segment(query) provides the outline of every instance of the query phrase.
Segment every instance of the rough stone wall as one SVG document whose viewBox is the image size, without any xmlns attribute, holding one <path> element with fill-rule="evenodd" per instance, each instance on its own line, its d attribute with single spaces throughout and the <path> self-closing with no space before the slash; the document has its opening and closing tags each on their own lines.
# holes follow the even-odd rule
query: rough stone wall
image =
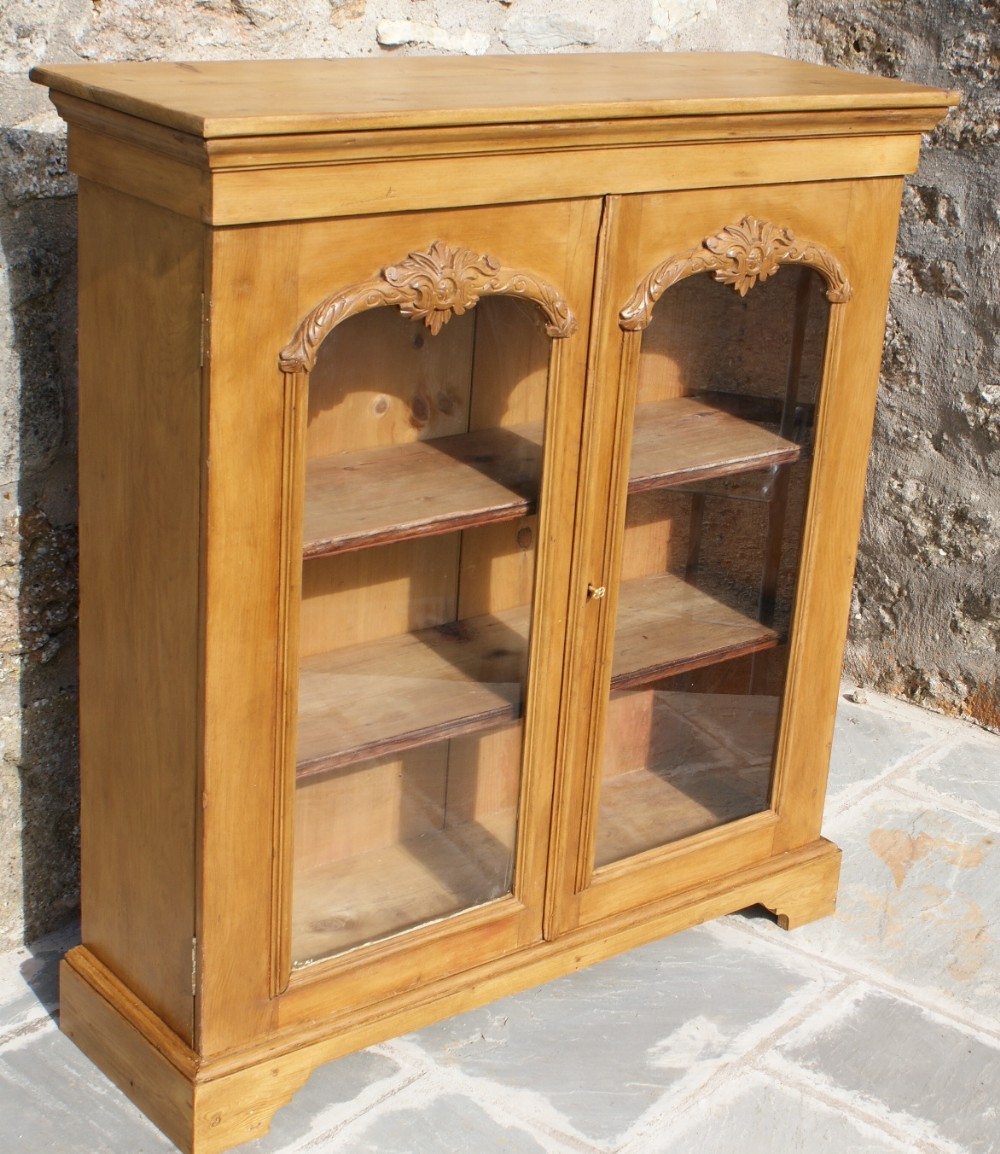
<svg viewBox="0 0 1000 1154">
<path fill-rule="evenodd" d="M 959 90 L 963 103 L 926 143 L 918 173 L 907 182 L 901 223 L 846 667 L 858 681 L 1000 728 L 1000 259 L 1000 7 L 997 0 L 790 0 L 790 55 Z"/>
<path fill-rule="evenodd" d="M 787 31 L 787 0 L 580 0 L 571 7 L 545 0 L 6 0 L 0 8 L 0 488 L 0 627 L 0 946 L 39 935 L 70 917 L 78 900 L 75 518 L 75 183 L 66 171 L 64 131 L 43 90 L 27 81 L 28 69 L 37 62 L 347 56 L 422 53 L 515 53 L 549 51 L 658 51 L 684 49 L 748 49 L 783 54 Z"/>
</svg>

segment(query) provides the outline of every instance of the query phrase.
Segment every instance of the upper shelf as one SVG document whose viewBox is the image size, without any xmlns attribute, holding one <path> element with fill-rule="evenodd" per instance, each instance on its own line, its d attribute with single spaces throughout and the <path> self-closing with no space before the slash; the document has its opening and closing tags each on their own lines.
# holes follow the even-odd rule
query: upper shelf
<svg viewBox="0 0 1000 1154">
<path fill-rule="evenodd" d="M 630 462 L 628 491 L 632 493 L 673 485 L 689 484 L 793 461 L 800 456 L 800 446 L 760 425 L 733 415 L 724 408 L 722 399 L 717 403 L 701 398 L 686 397 L 639 406 L 636 413 Z"/>
<path fill-rule="evenodd" d="M 513 428 L 499 428 L 388 447 L 350 452 L 308 461 L 306 470 L 303 555 L 310 557 L 438 533 L 520 516 L 533 511 L 541 468 L 541 423 Z"/>
<path fill-rule="evenodd" d="M 541 424 L 531 424 L 345 453 L 306 462 L 303 556 L 314 557 L 520 517 L 534 512 L 541 464 Z M 641 406 L 637 409 L 628 492 L 695 482 L 792 461 L 800 455 L 800 446 L 752 422 L 736 417 L 709 400 L 681 398 Z"/>
</svg>

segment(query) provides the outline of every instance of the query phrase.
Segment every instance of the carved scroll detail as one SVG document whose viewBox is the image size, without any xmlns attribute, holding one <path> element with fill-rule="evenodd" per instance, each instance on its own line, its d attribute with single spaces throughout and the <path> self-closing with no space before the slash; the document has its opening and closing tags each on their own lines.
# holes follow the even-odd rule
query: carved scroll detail
<svg viewBox="0 0 1000 1154">
<path fill-rule="evenodd" d="M 461 315 L 487 295 L 510 295 L 531 301 L 541 308 L 547 320 L 546 331 L 552 338 L 564 338 L 576 331 L 577 323 L 567 303 L 552 285 L 528 272 L 503 267 L 494 257 L 434 242 L 426 252 L 412 252 L 401 262 L 387 267 L 375 278 L 346 288 L 324 299 L 303 319 L 290 343 L 279 353 L 279 366 L 284 373 L 306 372 L 312 369 L 320 344 L 332 329 L 352 315 L 379 306 L 397 306 L 405 317 L 422 320 L 435 336 L 453 315 Z"/>
<path fill-rule="evenodd" d="M 653 307 L 667 288 L 690 275 L 710 271 L 718 282 L 732 285 L 742 298 L 759 281 L 763 282 L 784 265 L 805 265 L 815 268 L 826 281 L 826 298 L 832 303 L 843 303 L 851 298 L 852 289 L 837 258 L 825 246 L 809 241 L 799 243 L 788 228 L 748 216 L 743 217 L 738 224 L 728 225 L 693 248 L 675 255 L 660 264 L 644 279 L 620 314 L 620 327 L 627 331 L 643 330 L 650 322 Z"/>
</svg>

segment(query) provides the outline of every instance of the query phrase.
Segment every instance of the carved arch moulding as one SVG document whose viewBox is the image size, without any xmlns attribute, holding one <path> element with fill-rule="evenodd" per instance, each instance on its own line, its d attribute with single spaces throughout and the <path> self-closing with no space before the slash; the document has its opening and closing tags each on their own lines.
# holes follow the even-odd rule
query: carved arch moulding
<svg viewBox="0 0 1000 1154">
<path fill-rule="evenodd" d="M 732 285 L 742 298 L 758 281 L 762 282 L 786 265 L 814 267 L 826 283 L 826 297 L 832 303 L 845 303 L 852 296 L 852 289 L 837 257 L 824 246 L 813 241 L 798 241 L 789 228 L 746 215 L 736 224 L 727 225 L 692 248 L 676 254 L 661 263 L 646 276 L 619 315 L 620 328 L 627 331 L 642 330 L 650 323 L 653 307 L 669 286 L 695 274 L 709 271 L 719 283 Z"/>
<path fill-rule="evenodd" d="M 576 331 L 577 322 L 564 298 L 551 284 L 527 271 L 507 268 L 490 255 L 480 255 L 460 247 L 452 248 L 437 240 L 425 251 L 411 252 L 407 257 L 369 280 L 344 288 L 321 301 L 302 321 L 292 339 L 279 355 L 279 368 L 285 373 L 308 372 L 313 368 L 319 346 L 331 330 L 350 316 L 375 307 L 398 306 L 403 316 L 423 321 L 435 336 L 453 315 L 460 315 L 475 306 L 482 297 L 490 295 L 514 296 L 534 303 L 544 313 L 546 333 L 553 338 L 566 338 Z"/>
</svg>

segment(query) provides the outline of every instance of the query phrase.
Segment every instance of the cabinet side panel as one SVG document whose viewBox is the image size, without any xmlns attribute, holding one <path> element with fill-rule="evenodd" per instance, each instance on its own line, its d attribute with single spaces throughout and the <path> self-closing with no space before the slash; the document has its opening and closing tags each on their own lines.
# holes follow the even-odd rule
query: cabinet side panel
<svg viewBox="0 0 1000 1154">
<path fill-rule="evenodd" d="M 814 475 L 803 548 L 803 567 L 793 626 L 795 637 L 786 695 L 792 703 L 778 755 L 775 801 L 782 820 L 775 844 L 776 853 L 807 845 L 819 836 L 833 736 L 835 708 L 841 672 L 876 399 L 902 187 L 901 179 L 855 182 L 851 187 L 850 208 L 841 253 L 854 292 L 838 319 L 836 340 L 832 336 L 819 414 Z"/>
<path fill-rule="evenodd" d="M 203 235 L 200 225 L 147 203 L 80 181 L 80 387 L 81 741 L 83 937 L 86 946 L 187 1042 L 193 1037 L 192 940 L 194 932 L 194 848 L 198 715 L 197 708 L 201 412 L 200 332 Z"/>
</svg>

